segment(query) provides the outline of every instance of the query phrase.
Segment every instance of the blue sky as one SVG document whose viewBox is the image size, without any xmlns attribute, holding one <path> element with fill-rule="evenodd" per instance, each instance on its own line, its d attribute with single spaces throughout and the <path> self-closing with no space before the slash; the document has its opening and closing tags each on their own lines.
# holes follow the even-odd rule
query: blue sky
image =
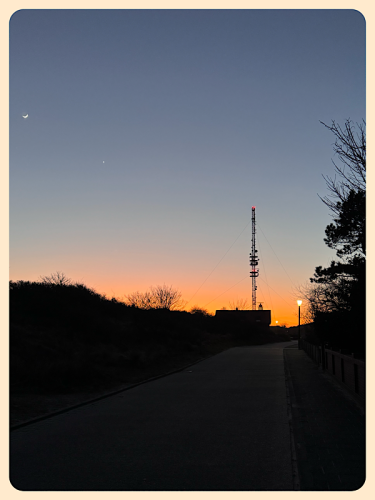
<svg viewBox="0 0 375 500">
<path fill-rule="evenodd" d="M 245 280 L 215 301 L 215 297 L 249 274 L 248 255 L 251 249 L 251 226 L 241 233 L 251 219 L 251 205 L 256 206 L 261 263 L 258 295 L 277 316 L 293 316 L 293 287 L 306 283 L 317 265 L 326 265 L 335 255 L 323 243 L 324 228 L 332 219 L 318 196 L 328 194 L 322 174 L 333 175 L 333 136 L 319 121 L 344 123 L 347 118 L 359 123 L 365 116 L 365 19 L 356 10 L 66 10 L 22 10 L 13 14 L 10 24 L 10 279 L 34 279 L 58 270 L 107 294 L 119 296 L 160 283 L 173 284 L 188 301 L 238 237 L 237 241 L 197 293 L 191 303 L 218 309 L 237 297 L 251 298 L 251 279 Z"/>
</svg>

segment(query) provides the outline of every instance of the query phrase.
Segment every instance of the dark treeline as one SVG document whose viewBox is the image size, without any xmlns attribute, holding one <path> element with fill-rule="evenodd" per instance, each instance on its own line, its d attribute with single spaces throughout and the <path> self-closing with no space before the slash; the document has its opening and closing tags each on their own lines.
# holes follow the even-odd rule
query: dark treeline
<svg viewBox="0 0 375 500">
<path fill-rule="evenodd" d="M 304 291 L 310 307 L 310 315 L 314 322 L 316 341 L 327 344 L 334 349 L 341 349 L 345 352 L 365 355 L 366 323 L 366 143 L 365 122 L 355 125 L 347 119 L 343 128 L 333 121 L 331 126 L 324 125 L 335 135 L 334 152 L 340 163 L 334 163 L 335 178 L 325 177 L 329 192 L 328 196 L 321 198 L 329 210 L 333 220 L 326 228 L 324 241 L 328 247 L 336 251 L 336 257 L 327 268 L 316 266 L 314 276 L 310 279 L 311 285 Z"/>
<path fill-rule="evenodd" d="M 235 345 L 254 344 L 288 340 L 284 333 L 276 334 L 271 329 L 263 330 L 249 329 L 249 325 L 218 322 L 216 318 L 198 310 L 191 312 L 162 309 L 144 309 L 128 305 L 115 299 L 109 299 L 82 284 L 74 284 L 65 278 L 60 282 L 44 279 L 39 282 L 28 282 L 24 281 L 10 282 L 10 386 L 12 392 L 29 391 L 59 393 L 86 389 L 95 390 L 138 381 L 176 369 Z"/>
</svg>

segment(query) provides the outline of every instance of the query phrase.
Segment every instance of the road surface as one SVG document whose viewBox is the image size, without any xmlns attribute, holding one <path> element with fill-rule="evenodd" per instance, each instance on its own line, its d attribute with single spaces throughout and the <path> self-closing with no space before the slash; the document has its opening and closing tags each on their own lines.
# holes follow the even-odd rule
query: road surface
<svg viewBox="0 0 375 500">
<path fill-rule="evenodd" d="M 12 431 L 10 439 L 10 479 L 14 488 L 24 491 L 237 491 L 285 491 L 294 489 L 293 462 L 283 355 L 283 349 L 294 342 L 232 348 L 179 372 L 132 388 L 116 395 Z"/>
</svg>

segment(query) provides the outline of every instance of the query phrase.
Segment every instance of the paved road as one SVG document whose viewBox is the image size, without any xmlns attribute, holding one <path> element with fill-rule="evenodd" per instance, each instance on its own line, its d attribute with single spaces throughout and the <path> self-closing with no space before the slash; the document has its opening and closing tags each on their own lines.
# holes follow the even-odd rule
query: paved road
<svg viewBox="0 0 375 500">
<path fill-rule="evenodd" d="M 148 490 L 187 491 L 280 491 L 293 490 L 293 465 L 283 355 L 283 349 L 289 342 L 256 347 L 233 348 L 182 371 L 133 388 L 122 393 L 34 424 L 16 430 L 11 433 L 10 475 L 13 487 L 25 491 L 144 491 Z"/>
</svg>

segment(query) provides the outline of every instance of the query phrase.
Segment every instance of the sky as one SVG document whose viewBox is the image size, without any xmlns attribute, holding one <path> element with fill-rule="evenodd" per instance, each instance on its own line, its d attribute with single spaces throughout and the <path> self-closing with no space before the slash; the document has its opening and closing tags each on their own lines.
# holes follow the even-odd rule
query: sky
<svg viewBox="0 0 375 500">
<path fill-rule="evenodd" d="M 123 300 L 127 294 L 161 284 L 171 285 L 180 291 L 188 309 L 196 305 L 212 312 L 246 298 L 251 308 L 252 291 L 249 261 L 251 246 L 251 206 L 256 206 L 256 243 L 260 260 L 257 299 L 272 315 L 272 324 L 298 324 L 298 289 L 307 285 L 317 265 L 327 266 L 336 254 L 324 244 L 324 229 L 333 219 L 319 197 L 329 194 L 323 175 L 334 176 L 334 135 L 319 122 L 343 124 L 348 117 L 355 123 L 365 119 L 365 18 L 356 10 L 19 10 L 10 19 L 10 119 L 9 123 L 10 273 L 10 280 L 35 280 L 59 271 L 101 293 Z"/>
</svg>

